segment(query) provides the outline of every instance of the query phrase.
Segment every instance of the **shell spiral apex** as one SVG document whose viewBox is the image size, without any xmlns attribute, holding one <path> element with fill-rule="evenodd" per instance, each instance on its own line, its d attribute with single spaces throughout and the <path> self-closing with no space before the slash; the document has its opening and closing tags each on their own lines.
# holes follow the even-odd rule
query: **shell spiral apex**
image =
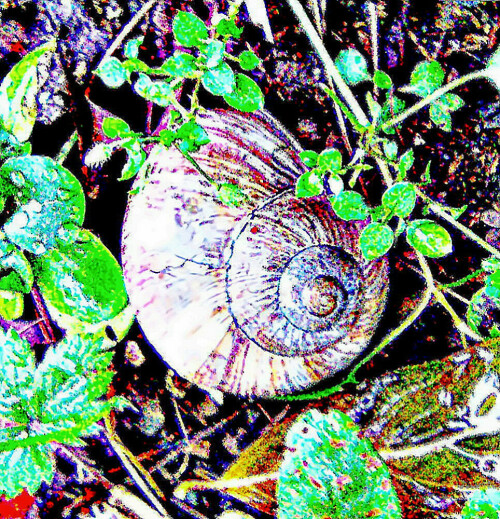
<svg viewBox="0 0 500 519">
<path fill-rule="evenodd" d="M 301 390 L 345 368 L 366 349 L 384 308 L 388 283 L 387 260 L 383 258 L 369 262 L 363 260 L 356 241 L 365 223 L 340 221 L 335 215 L 326 197 L 298 199 L 294 196 L 295 181 L 305 170 L 298 156 L 301 149 L 294 139 L 266 112 L 251 115 L 228 111 L 217 111 L 198 117 L 212 141 L 192 156 L 216 183 L 236 183 L 248 197 L 240 207 L 226 207 L 218 200 L 216 187 L 209 182 L 175 149 L 152 150 L 149 160 L 152 166 L 147 178 L 129 199 L 122 235 L 122 259 L 127 289 L 145 336 L 166 362 L 182 376 L 207 389 L 216 389 L 245 396 L 269 397 Z"/>
</svg>

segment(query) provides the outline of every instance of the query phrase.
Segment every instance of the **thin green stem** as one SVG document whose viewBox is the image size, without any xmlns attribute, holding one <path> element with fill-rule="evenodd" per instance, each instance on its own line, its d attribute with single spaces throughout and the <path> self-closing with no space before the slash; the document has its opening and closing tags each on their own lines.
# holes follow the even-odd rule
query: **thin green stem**
<svg viewBox="0 0 500 519">
<path fill-rule="evenodd" d="M 485 269 L 481 268 L 479 268 L 470 274 L 454 282 L 450 283 L 443 284 L 439 284 L 439 288 L 443 289 L 452 288 L 458 287 L 479 276 L 485 272 Z"/>
<path fill-rule="evenodd" d="M 71 135 L 67 141 L 65 142 L 56 158 L 56 162 L 61 165 L 64 163 L 71 150 L 78 139 L 78 132 L 75 130 Z"/>
<path fill-rule="evenodd" d="M 481 238 L 465 226 L 456 220 L 419 189 L 416 189 L 418 195 L 427 203 L 431 211 L 445 220 L 461 232 L 470 239 L 478 244 L 497 258 L 500 259 L 500 251 Z"/>
<path fill-rule="evenodd" d="M 484 70 L 479 70 L 465 75 L 452 81 L 436 90 L 428 96 L 422 99 L 414 105 L 388 121 L 381 125 L 378 129 L 382 131 L 390 127 L 398 124 L 404 120 L 439 98 L 444 94 L 472 80 L 486 78 Z"/>
</svg>

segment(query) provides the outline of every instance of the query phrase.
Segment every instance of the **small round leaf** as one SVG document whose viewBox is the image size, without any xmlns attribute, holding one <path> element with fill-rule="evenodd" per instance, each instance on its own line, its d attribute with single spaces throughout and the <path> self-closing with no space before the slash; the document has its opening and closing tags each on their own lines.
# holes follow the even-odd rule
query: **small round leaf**
<svg viewBox="0 0 500 519">
<path fill-rule="evenodd" d="M 323 176 L 320 170 L 316 169 L 313 169 L 303 174 L 298 178 L 296 186 L 296 196 L 300 198 L 306 197 L 310 197 L 320 195 L 323 191 Z"/>
<path fill-rule="evenodd" d="M 232 70 L 227 63 L 222 63 L 215 68 L 207 70 L 202 78 L 202 84 L 206 90 L 215 95 L 223 96 L 223 95 L 231 93 L 235 87 L 235 78 Z"/>
<path fill-rule="evenodd" d="M 311 150 L 306 150 L 299 153 L 299 156 L 301 160 L 306 166 L 310 167 L 314 167 L 317 166 L 319 154 Z"/>
<path fill-rule="evenodd" d="M 392 86 L 392 81 L 389 75 L 384 72 L 380 70 L 377 70 L 374 75 L 373 81 L 376 86 L 382 89 L 390 89 Z"/>
<path fill-rule="evenodd" d="M 375 222 L 365 227 L 359 238 L 359 244 L 364 258 L 368 260 L 373 260 L 385 254 L 391 247 L 394 241 L 394 235 L 392 229 L 386 224 Z"/>
<path fill-rule="evenodd" d="M 411 221 L 407 229 L 407 240 L 410 245 L 426 256 L 435 258 L 444 256 L 448 254 L 453 250 L 451 237 L 445 229 L 431 220 L 425 219 Z"/>
<path fill-rule="evenodd" d="M 96 72 L 96 73 L 106 85 L 111 88 L 117 88 L 123 85 L 127 81 L 128 77 L 128 72 L 122 64 L 116 57 L 111 57 L 100 65 Z"/>
<path fill-rule="evenodd" d="M 185 47 L 195 47 L 202 45 L 204 41 L 209 37 L 207 28 L 204 22 L 198 17 L 192 13 L 183 11 L 179 11 L 173 21 L 173 33 L 176 40 L 179 44 Z"/>
<path fill-rule="evenodd" d="M 361 194 L 354 191 L 342 191 L 338 196 L 330 198 L 335 212 L 338 217 L 344 220 L 363 220 L 369 215 L 369 209 L 364 200 Z"/>
<path fill-rule="evenodd" d="M 416 200 L 416 190 L 412 183 L 405 182 L 402 182 L 395 184 L 385 192 L 382 198 L 382 205 L 389 211 L 391 215 L 395 215 L 403 218 L 411 214 L 415 206 Z"/>
<path fill-rule="evenodd" d="M 243 70 L 252 70 L 256 68 L 260 64 L 260 60 L 257 55 L 253 52 L 248 50 L 242 52 L 239 56 L 239 61 L 240 65 Z"/>
<path fill-rule="evenodd" d="M 330 148 L 332 149 L 327 149 L 321 152 L 318 159 L 318 164 L 319 168 L 333 172 L 339 171 L 342 166 L 342 157 L 341 152 L 337 149 Z"/>
<path fill-rule="evenodd" d="M 444 70 L 438 62 L 434 61 L 425 61 L 416 65 L 411 75 L 410 86 L 411 91 L 417 95 L 423 97 L 427 96 L 440 87 L 443 82 L 445 75 Z"/>
<path fill-rule="evenodd" d="M 256 82 L 248 76 L 241 74 L 236 74 L 235 79 L 235 86 L 232 92 L 224 95 L 225 101 L 233 108 L 246 112 L 254 112 L 264 107 L 264 98 L 262 92 Z"/>
<path fill-rule="evenodd" d="M 367 63 L 364 57 L 356 49 L 347 49 L 340 52 L 335 62 L 335 64 L 345 81 L 350 85 L 354 85 L 369 78 Z"/>
<path fill-rule="evenodd" d="M 119 137 L 126 133 L 130 132 L 130 126 L 126 122 L 121 119 L 114 117 L 107 117 L 103 119 L 102 129 L 104 134 L 108 137 L 112 139 Z"/>
</svg>

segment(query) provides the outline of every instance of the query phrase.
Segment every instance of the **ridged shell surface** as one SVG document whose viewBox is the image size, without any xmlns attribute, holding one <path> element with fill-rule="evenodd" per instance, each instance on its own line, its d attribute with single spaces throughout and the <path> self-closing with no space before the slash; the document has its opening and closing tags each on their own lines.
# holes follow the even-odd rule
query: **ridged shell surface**
<svg viewBox="0 0 500 519">
<path fill-rule="evenodd" d="M 122 235 L 122 259 L 127 289 L 144 335 L 166 362 L 182 376 L 206 389 L 217 389 L 245 396 L 270 397 L 304 389 L 348 366 L 367 347 L 384 307 L 388 283 L 386 259 L 363 261 L 356 241 L 364 223 L 340 221 L 334 214 L 326 197 L 294 198 L 294 184 L 305 169 L 298 156 L 301 148 L 272 117 L 264 112 L 252 115 L 220 111 L 201 116 L 198 121 L 206 130 L 212 141 L 193 155 L 194 160 L 214 181 L 235 183 L 243 189 L 249 199 L 239 207 L 227 207 L 219 201 L 216 186 L 208 181 L 175 149 L 154 149 L 149 156 L 149 172 L 137 179 L 128 204 Z"/>
</svg>

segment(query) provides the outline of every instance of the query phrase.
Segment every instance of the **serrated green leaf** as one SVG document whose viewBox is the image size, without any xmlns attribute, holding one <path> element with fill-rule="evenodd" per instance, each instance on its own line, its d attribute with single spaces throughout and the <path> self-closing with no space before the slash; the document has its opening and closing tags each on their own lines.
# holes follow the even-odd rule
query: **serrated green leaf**
<svg viewBox="0 0 500 519">
<path fill-rule="evenodd" d="M 10 320 L 14 320 L 19 318 L 22 316 L 24 308 L 24 299 L 21 293 L 8 291 L 0 290 L 0 314 L 3 319 Z"/>
<path fill-rule="evenodd" d="M 359 237 L 359 245 L 364 258 L 369 261 L 383 256 L 391 247 L 394 241 L 394 234 L 391 228 L 386 224 L 377 222 L 373 222 L 364 228 Z"/>
<path fill-rule="evenodd" d="M 37 115 L 36 97 L 39 88 L 37 74 L 37 68 L 45 54 L 53 52 L 56 46 L 55 40 L 42 45 L 29 53 L 18 62 L 5 77 L 0 85 L 0 125 L 17 139 L 20 143 L 29 140 Z"/>
<path fill-rule="evenodd" d="M 323 191 L 323 172 L 316 168 L 302 174 L 298 179 L 296 185 L 295 194 L 298 198 L 309 197 L 320 195 Z"/>
<path fill-rule="evenodd" d="M 394 519 L 401 518 L 401 508 L 387 467 L 378 455 L 369 441 L 358 437 L 358 428 L 348 416 L 336 409 L 324 414 L 317 410 L 311 410 L 301 416 L 288 432 L 286 442 L 288 448 L 285 452 L 283 462 L 279 469 L 277 487 L 278 519 L 297 517 L 304 519 L 318 519 L 327 517 L 351 519 L 355 517 L 378 517 L 386 519 Z"/>
<path fill-rule="evenodd" d="M 139 49 L 142 44 L 143 44 L 144 38 L 143 36 L 140 36 L 127 41 L 124 47 L 124 56 L 129 59 L 134 59 L 138 57 Z"/>
<path fill-rule="evenodd" d="M 220 35 L 225 36 L 230 36 L 234 38 L 239 38 L 244 29 L 237 27 L 235 22 L 233 19 L 223 18 L 216 24 L 216 30 Z"/>
<path fill-rule="evenodd" d="M 347 190 L 342 192 L 334 198 L 330 198 L 334 211 L 338 217 L 344 220 L 363 220 L 368 217 L 369 211 L 368 207 L 366 204 L 362 195 L 354 191 Z"/>
<path fill-rule="evenodd" d="M 206 60 L 205 64 L 209 69 L 217 67 L 221 65 L 224 56 L 225 46 L 221 41 L 215 40 L 210 40 L 203 48 L 203 54 Z"/>
<path fill-rule="evenodd" d="M 96 73 L 104 83 L 107 86 L 111 88 L 117 88 L 123 85 L 128 80 L 128 71 L 118 59 L 114 57 L 110 57 L 105 62 L 100 65 L 96 71 Z"/>
<path fill-rule="evenodd" d="M 411 75 L 410 86 L 411 92 L 419 96 L 424 97 L 428 96 L 434 91 L 441 86 L 444 80 L 445 74 L 443 69 L 439 63 L 435 61 L 425 61 L 416 65 Z"/>
<path fill-rule="evenodd" d="M 259 66 L 260 62 L 261 62 L 257 55 L 252 51 L 247 50 L 240 53 L 239 57 L 239 61 L 240 65 L 243 70 L 252 70 Z"/>
<path fill-rule="evenodd" d="M 214 68 L 207 70 L 202 77 L 202 83 L 205 89 L 214 95 L 218 95 L 223 96 L 232 92 L 235 88 L 236 83 L 234 73 L 227 63 L 222 63 Z"/>
<path fill-rule="evenodd" d="M 311 168 L 316 166 L 318 162 L 319 154 L 311 150 L 300 151 L 299 156 L 301 160 L 306 166 L 311 167 Z"/>
<path fill-rule="evenodd" d="M 390 89 L 392 86 L 392 81 L 389 75 L 384 72 L 380 70 L 377 70 L 374 75 L 373 80 L 375 85 L 380 88 L 383 89 Z"/>
<path fill-rule="evenodd" d="M 80 230 L 78 237 L 74 244 L 68 244 L 52 250 L 36 259 L 36 266 L 37 276 L 41 293 L 47 305 L 54 308 L 63 314 L 68 314 L 77 319 L 90 323 L 97 323 L 114 317 L 126 306 L 127 298 L 121 268 L 116 260 L 98 238 L 89 231 L 85 230 Z"/>
<path fill-rule="evenodd" d="M 108 137 L 112 139 L 120 137 L 130 132 L 130 126 L 123 120 L 119 118 L 115 117 L 105 117 L 103 121 L 102 128 L 104 134 Z"/>
<path fill-rule="evenodd" d="M 322 170 L 327 170 L 331 172 L 335 172 L 339 171 L 342 167 L 342 157 L 341 152 L 337 149 L 331 148 L 323 150 L 319 155 L 318 160 L 318 167 Z"/>
<path fill-rule="evenodd" d="M 383 195 L 382 200 L 382 205 L 389 211 L 391 215 L 395 215 L 403 218 L 410 215 L 415 206 L 416 200 L 416 191 L 413 184 L 406 182 L 399 182 L 390 187 Z"/>
<path fill-rule="evenodd" d="M 71 223 L 80 226 L 83 221 L 85 209 L 85 199 L 81 185 L 71 172 L 49 157 L 31 156 L 10 158 L 0 169 L 0 177 L 11 180 L 19 189 L 20 196 L 18 208 L 4 225 L 4 231 L 9 240 L 21 248 L 37 255 L 41 254 L 56 246 L 60 231 L 65 224 Z M 29 199 L 24 195 L 29 191 Z"/>
<path fill-rule="evenodd" d="M 192 55 L 185 52 L 176 51 L 173 56 L 169 57 L 160 68 L 161 71 L 176 77 L 194 78 L 199 75 L 199 71 L 195 56 Z"/>
<path fill-rule="evenodd" d="M 344 80 L 350 85 L 355 85 L 369 78 L 367 63 L 364 57 L 355 49 L 347 49 L 341 51 L 335 61 L 336 66 Z"/>
<path fill-rule="evenodd" d="M 232 207 L 237 207 L 247 200 L 247 197 L 242 189 L 237 185 L 230 183 L 224 183 L 218 186 L 217 195 L 220 201 L 225 205 Z"/>
<path fill-rule="evenodd" d="M 235 86 L 232 92 L 224 95 L 224 99 L 231 107 L 244 112 L 254 112 L 263 108 L 264 104 L 264 97 L 260 88 L 254 80 L 247 76 L 239 73 L 235 75 Z"/>
<path fill-rule="evenodd" d="M 407 230 L 407 240 L 410 245 L 426 256 L 435 258 L 444 256 L 452 252 L 453 249 L 451 237 L 445 229 L 431 220 L 425 219 L 418 219 L 409 223 Z"/>
<path fill-rule="evenodd" d="M 173 21 L 173 34 L 178 44 L 185 47 L 194 47 L 201 46 L 209 36 L 207 28 L 204 22 L 198 17 L 192 13 L 184 11 L 179 11 Z"/>
</svg>

